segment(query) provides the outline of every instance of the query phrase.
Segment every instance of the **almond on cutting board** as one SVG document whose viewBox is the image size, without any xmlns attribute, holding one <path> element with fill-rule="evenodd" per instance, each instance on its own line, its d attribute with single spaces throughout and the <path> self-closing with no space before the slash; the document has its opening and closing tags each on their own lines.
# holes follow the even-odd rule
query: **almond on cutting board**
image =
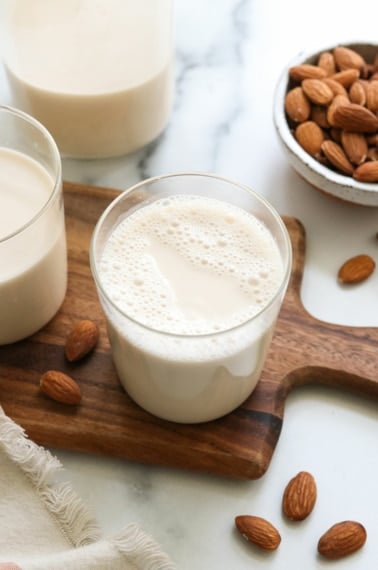
<svg viewBox="0 0 378 570">
<path fill-rule="evenodd" d="M 46 395 L 52 399 L 61 403 L 72 405 L 78 405 L 81 401 L 81 391 L 79 386 L 74 379 L 62 372 L 54 370 L 50 370 L 41 375 L 40 382 L 40 390 Z"/>
<path fill-rule="evenodd" d="M 98 341 L 99 335 L 99 329 L 97 324 L 90 320 L 80 320 L 74 327 L 66 339 L 65 350 L 65 356 L 71 363 L 79 360 L 85 356 L 94 349 Z"/>
</svg>

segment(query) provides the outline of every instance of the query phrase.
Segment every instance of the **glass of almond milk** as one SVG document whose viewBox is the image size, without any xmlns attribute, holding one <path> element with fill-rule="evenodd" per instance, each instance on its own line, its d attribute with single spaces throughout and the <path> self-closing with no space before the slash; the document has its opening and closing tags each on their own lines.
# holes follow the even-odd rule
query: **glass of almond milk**
<svg viewBox="0 0 378 570">
<path fill-rule="evenodd" d="M 12 343 L 28 337 L 44 326 L 56 313 L 64 299 L 67 279 L 67 260 L 60 156 L 56 144 L 47 130 L 33 118 L 16 109 L 0 105 L 0 345 Z"/>
<path fill-rule="evenodd" d="M 107 322 L 113 360 L 121 382 L 132 399 L 150 413 L 167 420 L 183 423 L 199 423 L 222 417 L 242 404 L 254 390 L 260 376 L 291 271 L 291 245 L 287 230 L 279 215 L 266 200 L 245 186 L 215 175 L 192 173 L 156 177 L 146 180 L 119 195 L 104 212 L 98 221 L 92 238 L 90 255 L 92 271 Z"/>
<path fill-rule="evenodd" d="M 12 97 L 12 104 L 30 114 L 46 126 L 54 138 L 62 155 L 78 158 L 100 158 L 121 155 L 135 151 L 154 140 L 164 129 L 168 121 L 172 105 L 173 87 L 172 0 L 13 0 L 5 3 L 0 14 L 2 57 Z"/>
</svg>

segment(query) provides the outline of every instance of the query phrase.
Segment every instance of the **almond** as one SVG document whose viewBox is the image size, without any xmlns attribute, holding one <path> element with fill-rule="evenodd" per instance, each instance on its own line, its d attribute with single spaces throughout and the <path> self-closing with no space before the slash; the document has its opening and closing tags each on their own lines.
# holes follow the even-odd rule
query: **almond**
<svg viewBox="0 0 378 570">
<path fill-rule="evenodd" d="M 366 103 L 366 88 L 365 88 L 360 80 L 356 80 L 351 86 L 349 90 L 349 97 L 351 102 L 356 104 L 363 105 L 363 107 Z"/>
<path fill-rule="evenodd" d="M 318 59 L 317 66 L 325 70 L 327 76 L 333 75 L 336 71 L 336 66 L 333 54 L 332 53 L 327 51 L 328 52 L 322 52 L 319 57 Z"/>
<path fill-rule="evenodd" d="M 349 160 L 341 146 L 337 143 L 333 141 L 329 140 L 325 140 L 321 145 L 321 149 L 331 164 L 338 170 L 345 174 L 352 175 L 354 170 L 352 163 Z"/>
<path fill-rule="evenodd" d="M 323 129 L 328 129 L 330 126 L 327 117 L 327 111 L 326 107 L 318 105 L 313 105 L 311 111 L 310 119 L 316 123 Z"/>
<path fill-rule="evenodd" d="M 318 543 L 318 552 L 327 559 L 338 559 L 351 554 L 360 549 L 365 544 L 367 537 L 367 532 L 363 525 L 354 521 L 343 521 L 332 526 L 323 534 Z"/>
<path fill-rule="evenodd" d="M 368 109 L 374 113 L 378 113 L 378 80 L 374 80 L 369 82 L 367 86 L 366 103 Z"/>
<path fill-rule="evenodd" d="M 82 358 L 94 349 L 98 341 L 99 335 L 99 328 L 95 322 L 88 320 L 80 320 L 75 326 L 67 337 L 65 347 L 65 354 L 67 359 L 71 362 L 77 361 Z"/>
<path fill-rule="evenodd" d="M 42 375 L 40 379 L 40 390 L 49 397 L 59 402 L 72 405 L 76 405 L 80 403 L 81 399 L 81 391 L 79 386 L 73 378 L 59 371 L 49 370 Z"/>
<path fill-rule="evenodd" d="M 235 525 L 244 538 L 259 547 L 265 550 L 272 551 L 277 549 L 281 541 L 281 537 L 277 529 L 268 521 L 260 517 L 248 515 L 240 515 L 235 518 Z"/>
<path fill-rule="evenodd" d="M 321 80 L 328 85 L 331 89 L 332 90 L 334 95 L 344 95 L 347 99 L 348 97 L 348 93 L 344 86 L 330 77 L 325 78 Z"/>
<path fill-rule="evenodd" d="M 372 182 L 370 183 L 378 182 L 378 160 L 371 160 L 358 166 L 353 173 L 353 177 L 357 180 L 361 182 L 368 182 L 366 183 Z"/>
<path fill-rule="evenodd" d="M 287 518 L 296 521 L 304 520 L 312 511 L 316 502 L 317 490 L 314 477 L 309 473 L 305 471 L 301 471 L 294 477 L 290 480 L 285 489 L 283 496 L 282 506 L 283 512 Z"/>
<path fill-rule="evenodd" d="M 346 88 L 349 88 L 353 83 L 355 81 L 359 78 L 359 71 L 355 69 L 346 69 L 346 70 L 335 73 L 331 78 L 335 81 L 339 83 Z"/>
<path fill-rule="evenodd" d="M 375 268 L 375 262 L 372 257 L 366 254 L 361 254 L 350 258 L 342 264 L 338 272 L 338 280 L 344 284 L 352 284 L 361 282 L 368 278 L 373 272 Z"/>
<path fill-rule="evenodd" d="M 340 105 L 348 105 L 350 102 L 348 97 L 344 95 L 340 94 L 339 94 L 337 95 L 336 95 L 327 109 L 327 119 L 330 125 L 335 126 L 334 121 L 334 115 L 336 108 Z"/>
<path fill-rule="evenodd" d="M 289 69 L 289 74 L 292 79 L 296 81 L 301 82 L 305 79 L 310 78 L 315 78 L 320 79 L 327 76 L 325 70 L 315 65 L 309 64 L 302 64 L 300 65 L 294 66 Z"/>
<path fill-rule="evenodd" d="M 326 83 L 321 80 L 317 79 L 304 79 L 301 85 L 304 92 L 308 99 L 314 103 L 318 105 L 328 105 L 332 100 L 334 96 L 332 89 Z"/>
<path fill-rule="evenodd" d="M 365 137 L 362 133 L 358 133 L 346 131 L 341 131 L 341 143 L 344 150 L 350 161 L 354 164 L 358 165 L 362 163 L 366 160 L 368 149 L 368 145 Z"/>
<path fill-rule="evenodd" d="M 287 114 L 294 122 L 299 123 L 305 121 L 309 118 L 311 110 L 311 106 L 309 101 L 304 93 L 303 88 L 299 86 L 290 90 L 287 94 L 285 100 L 285 109 Z"/>
<path fill-rule="evenodd" d="M 366 108 L 354 103 L 347 104 L 341 104 L 336 107 L 333 113 L 332 120 L 332 125 L 349 131 L 360 132 L 375 132 L 378 128 L 378 117 L 372 112 Z"/>
<path fill-rule="evenodd" d="M 298 125 L 295 131 L 295 136 L 298 142 L 301 146 L 307 152 L 312 156 L 315 156 L 319 154 L 321 150 L 321 146 L 324 140 L 324 134 L 322 130 L 316 122 L 312 121 L 306 121 Z"/>
<path fill-rule="evenodd" d="M 365 65 L 365 61 L 360 54 L 359 54 L 354 50 L 343 46 L 339 46 L 333 49 L 333 54 L 334 58 L 337 68 L 341 71 L 346 70 L 351 68 L 359 70 Z"/>
</svg>

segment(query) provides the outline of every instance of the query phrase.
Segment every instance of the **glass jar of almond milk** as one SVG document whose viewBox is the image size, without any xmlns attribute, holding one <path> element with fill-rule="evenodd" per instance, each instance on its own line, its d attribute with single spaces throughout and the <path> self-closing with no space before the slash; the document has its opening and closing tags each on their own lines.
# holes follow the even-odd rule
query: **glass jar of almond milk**
<svg viewBox="0 0 378 570">
<path fill-rule="evenodd" d="M 27 112 L 46 126 L 55 140 L 62 155 L 79 158 L 100 158 L 126 154 L 141 148 L 155 139 L 165 129 L 171 109 L 173 91 L 172 0 L 22 0 L 3 3 L 2 23 L 3 27 L 2 56 L 13 105 Z"/>
</svg>

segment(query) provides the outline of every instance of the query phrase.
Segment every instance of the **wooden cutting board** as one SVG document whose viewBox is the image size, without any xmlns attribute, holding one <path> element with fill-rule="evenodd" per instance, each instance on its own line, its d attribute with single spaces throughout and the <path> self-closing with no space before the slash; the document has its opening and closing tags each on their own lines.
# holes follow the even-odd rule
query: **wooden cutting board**
<svg viewBox="0 0 378 570">
<path fill-rule="evenodd" d="M 308 314 L 302 306 L 300 293 L 305 251 L 304 229 L 299 221 L 288 217 L 284 218 L 291 237 L 294 253 L 292 276 L 279 318 L 271 347 L 260 382 L 251 397 L 238 409 L 222 419 L 199 425 L 180 425 L 155 418 L 132 402 L 121 386 L 113 366 L 103 317 L 90 271 L 88 253 L 90 239 L 96 220 L 118 191 L 66 183 L 64 191 L 69 259 L 69 278 L 66 299 L 58 314 L 44 329 L 27 340 L 0 348 L 0 402 L 5 412 L 24 428 L 31 439 L 42 445 L 103 455 L 116 456 L 140 462 L 206 471 L 233 477 L 255 479 L 263 475 L 268 467 L 279 437 L 283 421 L 285 401 L 292 388 L 307 384 L 322 384 L 378 399 L 378 329 L 339 326 L 321 322 Z M 82 318 L 90 318 L 100 323 L 101 335 L 97 349 L 80 363 L 70 364 L 64 358 L 64 344 L 66 336 L 76 321 Z M 59 369 L 75 377 L 82 387 L 83 401 L 77 409 L 50 400 L 39 391 L 39 376 L 48 369 Z"/>
</svg>

